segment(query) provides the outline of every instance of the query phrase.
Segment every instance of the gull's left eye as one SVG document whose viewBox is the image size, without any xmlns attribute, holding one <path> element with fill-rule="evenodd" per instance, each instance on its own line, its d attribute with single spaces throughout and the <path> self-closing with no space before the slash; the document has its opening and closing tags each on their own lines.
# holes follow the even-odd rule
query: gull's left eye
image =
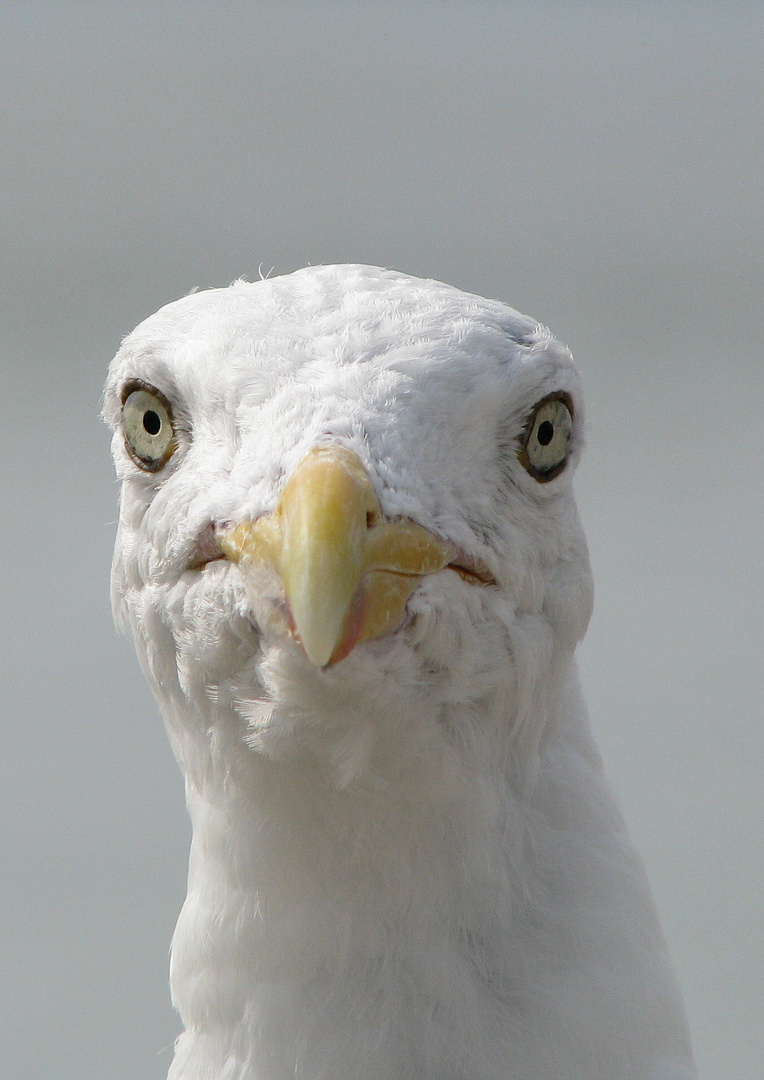
<svg viewBox="0 0 764 1080">
<path fill-rule="evenodd" d="M 127 449 L 134 461 L 145 471 L 159 471 L 175 450 L 176 442 L 170 405 L 158 391 L 147 387 L 138 387 L 128 391 L 122 406 L 122 423 Z"/>
<path fill-rule="evenodd" d="M 550 481 L 564 469 L 567 460 L 573 427 L 572 404 L 567 397 L 558 394 L 544 399 L 537 404 L 527 424 L 522 447 L 519 454 L 521 462 L 532 477 L 541 482 Z"/>
</svg>

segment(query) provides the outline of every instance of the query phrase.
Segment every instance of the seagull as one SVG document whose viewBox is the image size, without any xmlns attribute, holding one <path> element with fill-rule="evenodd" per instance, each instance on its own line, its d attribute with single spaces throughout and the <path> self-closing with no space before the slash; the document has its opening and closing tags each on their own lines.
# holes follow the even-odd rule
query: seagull
<svg viewBox="0 0 764 1080">
<path fill-rule="evenodd" d="M 117 625 L 130 630 L 184 776 L 193 829 L 187 891 L 172 942 L 170 987 L 183 1024 L 168 1078 L 176 1080 L 688 1080 L 695 1076 L 684 1011 L 642 862 L 632 846 L 591 734 L 573 655 L 590 619 L 593 589 L 586 542 L 571 487 L 585 438 L 581 380 L 570 353 L 544 326 L 501 303 L 384 268 L 343 265 L 309 267 L 288 275 L 193 293 L 158 310 L 125 339 L 110 368 L 104 407 L 122 490 L 111 587 Z"/>
</svg>

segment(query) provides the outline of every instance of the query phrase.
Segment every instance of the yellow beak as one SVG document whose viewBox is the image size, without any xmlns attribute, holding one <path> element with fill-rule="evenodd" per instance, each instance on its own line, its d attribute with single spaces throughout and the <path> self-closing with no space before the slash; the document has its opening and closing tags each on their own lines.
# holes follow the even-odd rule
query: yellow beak
<svg viewBox="0 0 764 1080">
<path fill-rule="evenodd" d="M 246 572 L 247 566 L 264 564 L 274 569 L 281 577 L 297 635 L 311 663 L 322 667 L 344 658 L 359 642 L 380 637 L 399 626 L 408 599 L 423 577 L 450 564 L 453 548 L 410 520 L 383 520 L 380 505 L 367 473 L 359 458 L 346 447 L 336 445 L 311 449 L 288 480 L 276 510 L 267 516 L 218 531 L 218 543 L 224 554 Z"/>
</svg>

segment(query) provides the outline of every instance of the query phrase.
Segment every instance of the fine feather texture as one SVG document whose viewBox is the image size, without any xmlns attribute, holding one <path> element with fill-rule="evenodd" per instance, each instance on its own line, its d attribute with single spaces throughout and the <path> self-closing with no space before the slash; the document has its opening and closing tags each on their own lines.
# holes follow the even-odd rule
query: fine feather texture
<svg viewBox="0 0 764 1080">
<path fill-rule="evenodd" d="M 591 615 L 592 590 L 587 550 L 570 483 L 582 447 L 583 407 L 578 373 L 568 351 L 541 325 L 500 303 L 371 266 L 329 266 L 191 295 L 160 310 L 126 339 L 111 368 L 104 406 L 123 489 L 111 587 L 117 621 L 130 628 L 184 774 L 193 829 L 188 891 L 172 944 L 172 995 L 185 1023 L 169 1078 L 178 1080 L 690 1080 L 694 1073 L 683 1010 L 642 866 L 628 839 L 593 743 L 572 656 Z M 446 568 L 422 579 L 396 632 L 362 643 L 333 667 L 313 667 L 289 627 L 282 584 L 267 567 L 249 575 L 215 551 L 215 528 L 273 513 L 287 479 L 312 447 L 332 442 L 350 448 L 364 464 L 386 518 L 410 518 L 486 569 L 487 583 Z M 150 472 L 127 453 L 119 421 L 126 388 L 139 383 L 159 392 L 171 411 L 175 434 L 167 462 Z M 574 423 L 567 466 L 543 484 L 524 468 L 518 452 L 534 405 L 556 393 L 572 404 Z"/>
</svg>

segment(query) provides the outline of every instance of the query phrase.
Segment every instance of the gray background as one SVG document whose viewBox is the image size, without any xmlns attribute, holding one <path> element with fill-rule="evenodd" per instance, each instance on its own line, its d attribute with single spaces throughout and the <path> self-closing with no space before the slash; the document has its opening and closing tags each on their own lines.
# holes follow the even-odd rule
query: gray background
<svg viewBox="0 0 764 1080">
<path fill-rule="evenodd" d="M 0 3 L 0 108 L 2 552 L 2 739 L 0 747 L 0 1074 L 16 1080 L 157 1080 L 165 1074 L 178 1025 L 166 989 L 167 949 L 184 890 L 188 835 L 181 782 L 130 645 L 114 636 L 106 594 L 117 497 L 98 411 L 103 372 L 121 337 L 154 309 L 191 289 L 319 262 L 362 261 L 392 266 L 506 300 L 547 322 L 575 350 L 585 375 L 590 413 L 589 451 L 577 483 L 598 585 L 597 610 L 581 656 L 586 691 L 607 765 L 649 869 L 686 999 L 703 1080 L 760 1080 L 764 1074 L 762 926 L 762 563 L 762 474 L 764 203 L 764 9 L 761 4 L 407 2 L 279 3 Z"/>
</svg>

